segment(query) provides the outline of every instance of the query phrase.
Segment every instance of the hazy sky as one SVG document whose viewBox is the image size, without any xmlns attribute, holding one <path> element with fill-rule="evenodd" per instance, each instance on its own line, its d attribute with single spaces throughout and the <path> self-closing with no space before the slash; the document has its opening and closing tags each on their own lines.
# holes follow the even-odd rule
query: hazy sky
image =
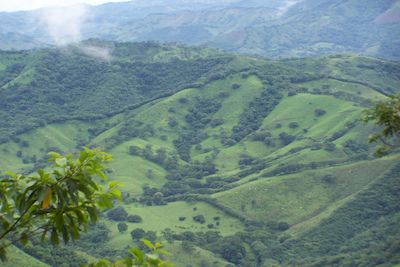
<svg viewBox="0 0 400 267">
<path fill-rule="evenodd" d="M 7 11 L 28 10 L 35 9 L 48 6 L 64 6 L 71 5 L 79 3 L 85 3 L 94 5 L 109 2 L 119 2 L 130 1 L 128 0 L 0 0 L 0 11 Z"/>
</svg>

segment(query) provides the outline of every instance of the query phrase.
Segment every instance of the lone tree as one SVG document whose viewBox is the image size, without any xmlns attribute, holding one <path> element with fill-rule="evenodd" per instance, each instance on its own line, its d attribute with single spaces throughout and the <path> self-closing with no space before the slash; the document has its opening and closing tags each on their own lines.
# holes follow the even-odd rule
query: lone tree
<svg viewBox="0 0 400 267">
<path fill-rule="evenodd" d="M 128 228 L 128 225 L 126 223 L 122 222 L 121 222 L 117 224 L 118 231 L 121 233 L 126 232 Z"/>
<path fill-rule="evenodd" d="M 376 152 L 376 156 L 381 156 L 386 154 L 392 150 L 400 147 L 400 94 L 398 95 L 392 96 L 388 99 L 384 101 L 379 102 L 372 108 L 366 111 L 366 115 L 363 120 L 367 122 L 374 121 L 377 125 L 382 127 L 382 130 L 370 136 L 370 142 L 377 142 L 381 143 Z"/>
</svg>

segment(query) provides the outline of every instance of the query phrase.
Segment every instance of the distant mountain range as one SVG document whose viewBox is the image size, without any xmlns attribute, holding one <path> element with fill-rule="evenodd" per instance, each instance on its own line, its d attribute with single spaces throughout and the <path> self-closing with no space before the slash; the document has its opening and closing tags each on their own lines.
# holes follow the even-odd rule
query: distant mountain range
<svg viewBox="0 0 400 267">
<path fill-rule="evenodd" d="M 256 54 L 269 57 L 298 57 L 344 53 L 358 53 L 393 59 L 400 59 L 400 1 L 386 0 L 379 1 L 335 0 L 285 0 L 262 1 L 258 0 L 244 1 L 231 0 L 221 1 L 208 1 L 204 0 L 194 1 L 179 0 L 169 1 L 144 1 L 140 0 L 121 3 L 110 3 L 98 6 L 74 6 L 67 8 L 50 8 L 24 12 L 0 13 L 0 49 L 26 49 L 53 45 L 93 38 L 121 41 L 139 41 L 152 40 L 164 42 L 179 42 L 193 45 L 205 45 L 216 48 L 248 54 Z"/>
</svg>

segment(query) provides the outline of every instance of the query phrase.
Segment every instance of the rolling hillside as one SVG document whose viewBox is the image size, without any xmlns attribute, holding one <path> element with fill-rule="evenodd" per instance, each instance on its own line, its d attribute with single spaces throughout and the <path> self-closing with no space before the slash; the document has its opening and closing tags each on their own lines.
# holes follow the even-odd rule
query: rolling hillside
<svg viewBox="0 0 400 267">
<path fill-rule="evenodd" d="M 115 156 L 108 173 L 111 178 L 123 182 L 124 201 L 119 205 L 130 215 L 139 215 L 142 221 L 116 219 L 109 210 L 105 213 L 101 225 L 92 229 L 80 242 L 64 248 L 83 260 L 112 255 L 121 255 L 126 246 L 134 246 L 130 231 L 143 228 L 147 236 L 167 243 L 177 266 L 225 266 L 231 264 L 238 266 L 343 266 L 391 266 L 399 261 L 399 200 L 398 153 L 379 159 L 373 156 L 374 147 L 366 140 L 375 127 L 361 123 L 362 112 L 373 102 L 398 92 L 400 85 L 400 66 L 398 62 L 351 55 L 343 55 L 306 59 L 267 60 L 224 53 L 210 49 L 151 43 L 122 43 L 92 41 L 56 49 L 0 53 L 0 109 L 1 119 L 0 169 L 27 172 L 46 166 L 46 152 L 53 150 L 74 151 L 82 146 L 98 146 Z M 31 246 L 26 252 L 49 264 L 54 264 Z M 128 232 L 118 232 L 117 224 L 122 221 L 128 225 Z"/>
</svg>

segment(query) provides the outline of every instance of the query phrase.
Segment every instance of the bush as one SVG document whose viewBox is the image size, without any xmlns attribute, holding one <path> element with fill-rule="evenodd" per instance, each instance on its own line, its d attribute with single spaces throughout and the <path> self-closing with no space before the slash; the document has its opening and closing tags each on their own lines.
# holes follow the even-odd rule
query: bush
<svg viewBox="0 0 400 267">
<path fill-rule="evenodd" d="M 125 223 L 121 222 L 117 224 L 118 231 L 121 233 L 126 232 L 128 228 L 128 225 Z"/>
<path fill-rule="evenodd" d="M 224 122 L 224 120 L 220 118 L 216 118 L 218 119 L 214 119 L 210 122 L 210 126 L 214 128 L 215 127 L 222 125 Z"/>
<path fill-rule="evenodd" d="M 294 129 L 299 127 L 299 123 L 295 122 L 291 122 L 290 124 L 289 122 L 289 128 Z"/>
<path fill-rule="evenodd" d="M 170 118 L 168 122 L 168 124 L 170 127 L 174 127 L 178 124 L 176 120 L 172 118 Z"/>
<path fill-rule="evenodd" d="M 330 142 L 325 142 L 323 145 L 323 149 L 326 151 L 330 151 L 330 152 L 335 150 L 336 149 L 336 145 L 334 143 Z"/>
<path fill-rule="evenodd" d="M 124 208 L 120 206 L 118 207 L 113 209 L 109 211 L 107 215 L 110 220 L 119 221 L 125 221 L 127 219 L 128 215 L 128 214 Z"/>
<path fill-rule="evenodd" d="M 180 98 L 179 98 L 178 102 L 181 104 L 185 104 L 188 103 L 188 99 L 184 97 Z"/>
<path fill-rule="evenodd" d="M 142 218 L 138 215 L 130 215 L 127 217 L 127 221 L 133 223 L 140 223 L 142 222 Z"/>
<path fill-rule="evenodd" d="M 295 136 L 287 134 L 288 133 L 283 132 L 279 134 L 279 137 L 282 142 L 284 145 L 288 145 L 289 144 L 295 140 Z"/>
<path fill-rule="evenodd" d="M 336 182 L 336 177 L 333 175 L 329 174 L 324 176 L 323 175 L 322 179 L 325 183 L 330 184 L 335 184 Z"/>
<path fill-rule="evenodd" d="M 139 240 L 144 237 L 146 233 L 143 229 L 139 228 L 137 228 L 131 231 L 131 236 L 133 240 Z"/>
<path fill-rule="evenodd" d="M 193 219 L 195 221 L 201 224 L 204 224 L 206 221 L 204 215 L 196 215 L 198 216 L 194 216 Z"/>
<path fill-rule="evenodd" d="M 186 252 L 193 252 L 195 249 L 195 247 L 192 242 L 187 241 L 183 241 L 181 244 L 182 250 Z"/>
<path fill-rule="evenodd" d="M 152 242 L 153 244 L 156 241 L 157 237 L 156 232 L 154 231 L 148 231 L 144 234 L 143 238 Z"/>
<path fill-rule="evenodd" d="M 315 109 L 314 112 L 315 116 L 319 117 L 324 115 L 325 113 L 326 115 L 326 111 L 322 109 Z"/>
<path fill-rule="evenodd" d="M 25 148 L 29 147 L 29 145 L 28 141 L 24 140 L 20 143 L 21 147 Z"/>
<path fill-rule="evenodd" d="M 227 92 L 220 92 L 218 95 L 219 98 L 226 98 L 230 96 L 231 95 Z"/>
<path fill-rule="evenodd" d="M 233 85 L 232 83 L 231 89 L 236 90 L 240 88 L 242 86 L 240 84 L 234 83 Z"/>
</svg>

